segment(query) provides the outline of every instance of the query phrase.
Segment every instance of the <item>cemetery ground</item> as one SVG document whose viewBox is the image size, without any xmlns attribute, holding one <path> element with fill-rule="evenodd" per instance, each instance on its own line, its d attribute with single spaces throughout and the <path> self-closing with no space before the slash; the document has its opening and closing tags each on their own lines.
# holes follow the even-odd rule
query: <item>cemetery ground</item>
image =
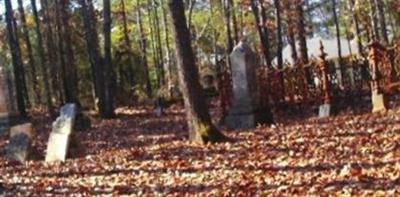
<svg viewBox="0 0 400 197">
<path fill-rule="evenodd" d="M 359 195 L 394 196 L 400 194 L 400 108 L 392 103 L 390 112 L 370 114 L 370 105 L 357 102 L 357 109 L 351 108 L 343 109 L 336 116 L 319 120 L 316 115 L 301 109 L 292 113 L 275 113 L 277 123 L 269 127 L 260 125 L 255 129 L 238 131 L 222 130 L 225 134 L 234 139 L 234 142 L 204 145 L 192 144 L 187 141 L 187 131 L 183 108 L 177 105 L 166 110 L 166 115 L 161 117 L 154 116 L 154 111 L 146 108 L 121 108 L 117 110 L 118 118 L 110 120 L 103 120 L 91 115 L 92 126 L 91 130 L 75 132 L 75 142 L 67 162 L 44 163 L 47 139 L 51 130 L 51 119 L 38 112 L 34 112 L 33 121 L 36 133 L 33 143 L 33 151 L 31 161 L 21 164 L 7 161 L 5 156 L 6 136 L 2 136 L 0 147 L 0 194 L 7 196 L 50 195 L 65 194 L 96 195 L 120 195 L 147 196 L 172 194 L 171 196 L 193 195 L 204 196 L 252 196 L 263 194 L 278 196 L 287 195 Z"/>
</svg>

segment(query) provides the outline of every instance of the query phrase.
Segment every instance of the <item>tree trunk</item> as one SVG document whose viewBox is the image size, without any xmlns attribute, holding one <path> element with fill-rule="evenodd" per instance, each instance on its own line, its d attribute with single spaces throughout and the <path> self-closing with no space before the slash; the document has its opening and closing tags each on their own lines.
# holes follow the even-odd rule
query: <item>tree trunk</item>
<svg viewBox="0 0 400 197">
<path fill-rule="evenodd" d="M 279 69 L 282 69 L 283 67 L 283 56 L 282 52 L 283 48 L 283 42 L 282 27 L 281 8 L 280 1 L 278 0 L 274 0 L 274 4 L 276 11 L 276 17 L 277 35 L 277 65 Z"/>
<path fill-rule="evenodd" d="M 236 12 L 235 6 L 233 0 L 228 0 L 229 8 L 229 12 L 231 13 L 232 21 L 233 31 L 234 35 L 233 39 L 234 38 L 235 43 L 236 45 L 239 41 L 239 33 L 237 21 Z"/>
<path fill-rule="evenodd" d="M 59 95 L 57 100 L 60 102 L 62 98 L 62 95 L 59 80 L 58 59 L 56 51 L 56 46 L 54 40 L 54 34 L 51 20 L 54 16 L 51 16 L 50 8 L 48 2 L 48 0 L 41 0 L 41 4 L 43 13 L 43 20 L 45 32 L 45 39 L 47 47 L 47 55 L 48 57 L 51 76 L 51 82 L 54 93 L 58 91 Z"/>
<path fill-rule="evenodd" d="M 127 16 L 126 15 L 125 2 L 124 0 L 120 0 L 121 4 L 122 11 L 123 29 L 125 44 L 128 50 L 128 56 L 129 54 L 128 61 L 128 70 L 129 82 L 132 87 L 135 87 L 136 84 L 134 75 L 133 66 L 131 42 L 129 37 Z"/>
<path fill-rule="evenodd" d="M 97 103 L 100 115 L 103 118 L 112 118 L 114 114 L 109 114 L 107 110 L 107 106 L 105 105 L 109 105 L 112 103 L 106 103 L 105 96 L 104 67 L 99 49 L 98 35 L 96 28 L 96 22 L 94 16 L 94 10 L 92 0 L 80 0 L 81 8 L 81 12 L 85 30 L 85 36 L 89 58 L 91 66 L 93 80 L 94 84 L 95 94 L 99 101 Z"/>
<path fill-rule="evenodd" d="M 191 44 L 190 33 L 186 24 L 186 19 L 182 0 L 168 0 L 169 9 L 171 14 L 174 28 L 176 47 L 176 56 L 178 64 L 178 71 L 181 89 L 183 94 L 189 128 L 189 137 L 191 141 L 203 143 L 212 142 L 217 142 L 225 140 L 226 138 L 212 123 L 204 97 L 204 93 L 199 82 L 199 75 L 197 66 L 195 64 L 195 60 Z"/>
<path fill-rule="evenodd" d="M 340 68 L 342 76 L 343 77 L 344 77 L 345 71 L 343 64 L 342 51 L 342 46 L 340 33 L 339 18 L 337 12 L 337 4 L 336 0 L 332 0 L 333 14 L 335 27 L 336 29 L 336 36 L 337 40 L 338 52 Z M 343 78 L 342 79 L 343 81 Z"/>
<path fill-rule="evenodd" d="M 22 0 L 18 0 L 18 6 L 23 32 L 24 39 L 26 44 L 28 54 L 28 58 L 31 71 L 31 76 L 34 94 L 35 96 L 36 103 L 39 104 L 41 103 L 40 89 L 38 80 L 37 79 L 36 63 L 34 57 L 33 58 L 33 53 L 31 41 L 29 36 L 29 32 L 26 20 L 25 11 L 24 9 Z"/>
<path fill-rule="evenodd" d="M 297 63 L 298 59 L 296 43 L 295 36 L 293 21 L 292 11 L 292 7 L 290 3 L 286 2 L 285 3 L 285 14 L 287 22 L 287 39 L 289 44 L 291 48 L 291 55 L 293 63 Z"/>
<path fill-rule="evenodd" d="M 353 13 L 351 14 L 353 25 L 353 31 L 355 35 L 355 38 L 357 42 L 358 51 L 362 56 L 363 54 L 363 47 L 361 37 L 361 32 L 359 24 L 359 20 L 354 8 L 354 0 L 348 0 L 348 4 L 350 13 Z"/>
<path fill-rule="evenodd" d="M 385 17 L 385 6 L 383 0 L 375 0 L 375 4 L 377 8 L 378 13 L 378 17 L 380 26 L 381 34 L 381 42 L 387 45 L 389 44 L 389 40 L 387 30 L 387 25 Z"/>
<path fill-rule="evenodd" d="M 41 26 L 39 18 L 37 9 L 36 0 L 31 0 L 32 11 L 33 13 L 35 24 L 36 22 L 35 30 L 37 38 L 37 48 L 39 55 L 40 62 L 39 63 L 42 72 L 44 85 L 44 91 L 46 98 L 46 102 L 49 114 L 54 114 L 54 113 L 51 90 L 49 80 L 47 66 L 48 68 L 48 63 L 46 57 L 45 59 L 45 54 L 43 40 L 42 34 L 40 30 Z"/>
<path fill-rule="evenodd" d="M 17 104 L 19 112 L 22 117 L 27 117 L 26 108 L 24 98 L 23 88 L 24 84 L 23 77 L 23 65 L 22 63 L 20 47 L 18 38 L 16 35 L 15 28 L 13 22 L 13 11 L 11 1 L 6 0 L 8 1 L 5 1 L 6 21 L 7 35 L 9 47 L 11 51 L 12 60 L 13 66 L 13 70 L 15 83 Z"/>
<path fill-rule="evenodd" d="M 260 39 L 264 57 L 268 67 L 270 68 L 271 66 L 271 62 L 269 56 L 270 51 L 269 50 L 270 46 L 269 48 L 268 32 L 265 32 L 266 28 L 263 27 L 263 21 L 260 20 L 260 11 L 259 6 L 256 1 L 257 0 L 251 0 L 251 7 L 255 20 L 256 25 Z M 264 14 L 265 13 L 261 14 L 264 15 Z"/>
<path fill-rule="evenodd" d="M 160 70 L 160 74 L 161 80 L 160 79 L 161 85 L 163 85 L 165 84 L 165 76 L 164 65 L 162 48 L 161 37 L 160 25 L 160 21 L 158 13 L 158 3 L 156 0 L 152 0 L 154 7 L 154 17 L 156 38 L 156 42 L 157 42 L 156 46 L 159 62 L 158 69 Z"/>
<path fill-rule="evenodd" d="M 164 3 L 166 3 L 162 0 L 161 1 L 162 12 L 163 18 L 163 22 L 165 37 L 165 46 L 166 56 L 166 60 L 164 68 L 168 73 L 167 74 L 168 83 L 172 81 L 172 68 L 171 55 L 170 46 L 169 35 L 170 37 L 168 25 L 167 12 Z"/>
<path fill-rule="evenodd" d="M 66 73 L 68 69 L 67 68 L 66 63 L 65 52 L 64 33 L 64 29 L 62 25 L 61 8 L 61 4 L 60 0 L 55 0 L 56 11 L 55 15 L 56 25 L 55 29 L 57 37 L 58 47 L 58 62 L 61 64 L 59 65 L 60 71 L 60 76 L 62 80 L 62 84 L 66 102 L 69 102 L 66 100 L 70 99 L 70 95 L 68 83 L 69 78 L 68 80 Z"/>
<path fill-rule="evenodd" d="M 300 52 L 300 58 L 303 63 L 308 63 L 308 53 L 306 35 L 305 22 L 303 6 L 303 2 L 302 0 L 298 0 L 296 3 L 296 7 L 297 25 L 298 36 Z"/>
<path fill-rule="evenodd" d="M 142 68 L 143 66 L 145 77 L 145 90 L 148 97 L 151 98 L 152 96 L 152 88 L 150 80 L 150 76 L 149 71 L 147 57 L 147 42 L 143 27 L 142 16 L 142 14 L 139 0 L 137 0 L 137 23 L 139 36 L 140 50 L 140 61 Z"/>
<path fill-rule="evenodd" d="M 269 32 L 267 24 L 267 9 L 265 6 L 265 4 L 261 2 L 260 4 L 261 8 L 262 30 L 263 30 L 264 42 L 266 42 L 262 45 L 266 45 L 265 46 L 267 54 L 267 56 L 265 56 L 266 60 L 266 64 L 268 68 L 272 68 L 272 64 L 270 54 L 270 47 L 269 36 Z"/>
<path fill-rule="evenodd" d="M 78 81 L 78 77 L 77 70 L 75 62 L 74 52 L 72 44 L 72 38 L 71 36 L 72 34 L 70 30 L 71 29 L 70 22 L 70 15 L 68 11 L 69 0 L 60 0 L 61 23 L 63 28 L 63 33 L 62 38 L 63 36 L 65 47 L 65 58 L 68 69 L 66 69 L 66 78 L 67 78 L 66 82 L 67 86 L 66 93 L 66 102 L 73 103 L 79 103 L 78 94 L 79 90 Z"/>
<path fill-rule="evenodd" d="M 378 23 L 377 13 L 375 5 L 375 1 L 373 0 L 369 0 L 370 10 L 371 25 L 372 31 L 372 40 L 378 40 L 376 39 L 380 38 Z"/>
<path fill-rule="evenodd" d="M 104 69 L 104 88 L 105 94 L 104 92 L 106 106 L 104 110 L 107 115 L 107 116 L 112 117 L 115 115 L 114 112 L 114 95 L 115 91 L 113 91 L 115 83 L 114 81 L 115 77 L 113 68 L 111 50 L 111 26 L 112 22 L 111 15 L 111 5 L 110 0 L 103 0 L 103 4 L 104 8 L 103 12 L 104 22 L 103 26 L 104 42 L 104 65 L 103 63 Z"/>
</svg>

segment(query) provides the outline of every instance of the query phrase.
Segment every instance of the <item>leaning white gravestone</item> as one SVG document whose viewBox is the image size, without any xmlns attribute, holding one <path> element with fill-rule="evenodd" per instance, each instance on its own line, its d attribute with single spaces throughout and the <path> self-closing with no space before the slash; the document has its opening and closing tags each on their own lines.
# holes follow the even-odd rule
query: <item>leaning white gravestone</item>
<svg viewBox="0 0 400 197">
<path fill-rule="evenodd" d="M 234 129 L 240 129 L 253 128 L 257 125 L 258 114 L 254 112 L 258 106 L 258 102 L 256 78 L 256 71 L 258 64 L 257 57 L 248 45 L 242 40 L 233 50 L 230 56 L 232 77 L 233 89 L 233 101 L 232 106 L 227 117 L 225 121 L 227 126 Z"/>
<path fill-rule="evenodd" d="M 75 120 L 77 113 L 77 106 L 74 104 L 67 104 L 62 107 L 60 111 L 60 115 L 57 119 L 53 124 L 53 128 L 48 141 L 47 149 L 45 161 L 47 162 L 60 161 L 65 161 L 68 151 L 71 135 L 73 131 Z"/>
</svg>

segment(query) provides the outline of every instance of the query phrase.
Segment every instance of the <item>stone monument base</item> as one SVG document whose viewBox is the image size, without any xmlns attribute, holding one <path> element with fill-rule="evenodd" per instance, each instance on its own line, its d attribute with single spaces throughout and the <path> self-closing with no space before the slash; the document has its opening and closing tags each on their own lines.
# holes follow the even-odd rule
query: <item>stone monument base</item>
<svg viewBox="0 0 400 197">
<path fill-rule="evenodd" d="M 375 92 L 373 92 L 372 95 L 372 103 L 373 107 L 372 111 L 373 113 L 377 112 L 386 111 L 387 109 L 387 102 L 384 94 Z"/>
<path fill-rule="evenodd" d="M 270 112 L 270 110 L 263 110 L 261 107 L 259 110 L 247 111 L 243 111 L 239 112 L 234 110 L 232 110 L 226 118 L 225 123 L 228 128 L 235 129 L 249 129 L 254 128 L 259 124 L 268 124 L 268 125 L 273 123 L 273 116 Z"/>
<path fill-rule="evenodd" d="M 252 113 L 248 113 L 244 114 L 229 114 L 226 118 L 226 126 L 233 129 L 248 129 L 253 128 L 256 126 L 255 115 Z"/>
</svg>

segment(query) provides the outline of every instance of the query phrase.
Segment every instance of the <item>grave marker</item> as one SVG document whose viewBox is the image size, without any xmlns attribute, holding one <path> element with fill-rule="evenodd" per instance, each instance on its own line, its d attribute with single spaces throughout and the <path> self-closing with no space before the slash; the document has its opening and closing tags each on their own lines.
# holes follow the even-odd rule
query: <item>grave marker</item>
<svg viewBox="0 0 400 197">
<path fill-rule="evenodd" d="M 45 162 L 61 161 L 65 161 L 66 157 L 67 157 L 70 140 L 74 127 L 75 120 L 77 113 L 77 106 L 74 104 L 67 104 L 62 107 L 60 111 L 60 115 L 57 119 L 53 124 L 52 132 L 50 134 L 47 149 Z"/>
<path fill-rule="evenodd" d="M 32 123 L 26 123 L 24 124 L 11 127 L 10 132 L 10 139 L 9 143 L 7 147 L 7 157 L 12 160 L 18 161 L 22 163 L 26 161 L 28 159 L 31 148 L 31 143 L 33 135 L 32 127 Z"/>
<path fill-rule="evenodd" d="M 227 117 L 225 121 L 227 126 L 234 129 L 254 128 L 257 123 L 265 123 L 267 122 L 261 122 L 267 119 L 262 117 L 267 115 L 262 114 L 264 111 L 258 110 L 259 104 L 257 92 L 256 75 L 256 71 L 258 64 L 256 60 L 257 57 L 248 45 L 242 40 L 233 50 L 230 56 L 230 58 L 232 65 L 231 69 L 232 73 L 233 91 L 233 99 L 232 106 Z"/>
</svg>

